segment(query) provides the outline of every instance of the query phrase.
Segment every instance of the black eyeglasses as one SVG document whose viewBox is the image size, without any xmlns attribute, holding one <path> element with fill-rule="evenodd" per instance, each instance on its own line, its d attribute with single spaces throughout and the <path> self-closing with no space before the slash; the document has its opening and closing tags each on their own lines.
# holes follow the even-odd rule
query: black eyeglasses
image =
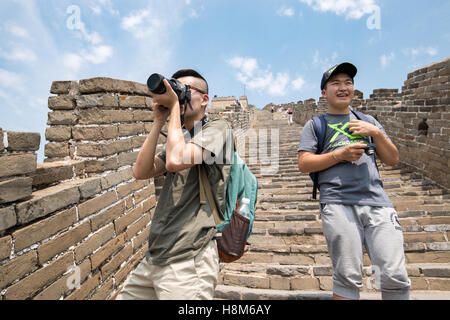
<svg viewBox="0 0 450 320">
<path fill-rule="evenodd" d="M 196 87 L 192 86 L 190 86 L 190 88 L 202 94 L 207 94 L 207 93 L 201 90 Z"/>
</svg>

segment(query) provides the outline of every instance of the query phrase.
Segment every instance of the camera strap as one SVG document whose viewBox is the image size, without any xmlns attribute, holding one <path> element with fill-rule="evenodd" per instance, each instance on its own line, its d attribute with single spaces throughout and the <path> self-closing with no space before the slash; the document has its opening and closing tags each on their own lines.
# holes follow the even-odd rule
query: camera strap
<svg viewBox="0 0 450 320">
<path fill-rule="evenodd" d="M 184 106 L 184 110 L 183 114 L 180 115 L 181 124 L 184 125 L 184 114 L 186 111 L 187 105 L 192 111 L 193 109 L 191 103 L 191 96 L 190 87 L 189 85 L 185 85 L 185 89 L 181 96 L 179 96 L 179 98 L 180 108 L 182 104 Z"/>
</svg>

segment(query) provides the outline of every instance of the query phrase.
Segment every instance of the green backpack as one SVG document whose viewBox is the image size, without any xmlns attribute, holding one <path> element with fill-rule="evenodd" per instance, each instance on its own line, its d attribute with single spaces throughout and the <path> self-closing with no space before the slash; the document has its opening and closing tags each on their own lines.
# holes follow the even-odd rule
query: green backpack
<svg viewBox="0 0 450 320">
<path fill-rule="evenodd" d="M 258 187 L 258 181 L 246 164 L 234 149 L 233 156 L 233 160 L 227 182 L 226 189 L 226 203 L 223 215 L 225 220 L 221 223 L 219 218 L 217 209 L 206 174 L 204 167 L 199 165 L 200 191 L 200 196 L 201 202 L 205 203 L 204 194 L 206 194 L 214 216 L 217 231 L 222 233 L 222 236 L 218 238 L 218 244 L 219 256 L 223 262 L 231 262 L 236 260 L 243 256 L 246 240 L 250 237 L 255 216 Z M 244 197 L 250 200 L 249 206 L 250 212 L 250 218 L 248 219 L 239 214 L 239 204 Z"/>
</svg>

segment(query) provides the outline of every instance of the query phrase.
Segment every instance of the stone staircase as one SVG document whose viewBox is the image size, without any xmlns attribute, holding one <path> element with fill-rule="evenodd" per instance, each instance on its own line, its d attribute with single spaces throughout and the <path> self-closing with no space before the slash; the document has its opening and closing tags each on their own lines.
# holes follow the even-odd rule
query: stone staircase
<svg viewBox="0 0 450 320">
<path fill-rule="evenodd" d="M 216 291 L 216 299 L 332 299 L 332 267 L 323 233 L 318 206 L 318 201 L 311 198 L 312 183 L 308 175 L 299 173 L 297 161 L 297 148 L 302 127 L 296 123 L 288 127 L 286 115 L 279 113 L 271 114 L 266 111 L 257 111 L 254 129 L 279 129 L 279 165 L 278 172 L 270 174 L 263 174 L 264 164 L 247 164 L 259 180 L 259 191 L 253 232 L 249 240 L 248 250 L 242 258 L 235 263 L 221 265 L 220 281 Z M 404 235 L 407 268 L 412 284 L 412 299 L 450 299 L 450 196 L 446 190 L 425 179 L 421 175 L 405 165 L 400 164 L 395 167 L 388 167 L 379 163 L 380 174 L 383 180 L 385 189 L 398 212 Z M 373 287 L 371 261 L 364 251 L 364 287 L 361 291 L 361 299 L 380 299 L 380 293 Z"/>
</svg>

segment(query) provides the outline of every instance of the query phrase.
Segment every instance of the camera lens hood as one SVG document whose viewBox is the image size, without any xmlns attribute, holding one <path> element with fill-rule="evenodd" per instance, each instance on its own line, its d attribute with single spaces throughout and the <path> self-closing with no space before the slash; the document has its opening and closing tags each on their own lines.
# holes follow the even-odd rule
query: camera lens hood
<svg viewBox="0 0 450 320">
<path fill-rule="evenodd" d="M 147 85 L 149 89 L 152 93 L 159 94 L 164 94 L 166 90 L 163 80 L 166 78 L 160 74 L 156 73 L 154 73 L 149 77 L 147 81 Z"/>
</svg>

